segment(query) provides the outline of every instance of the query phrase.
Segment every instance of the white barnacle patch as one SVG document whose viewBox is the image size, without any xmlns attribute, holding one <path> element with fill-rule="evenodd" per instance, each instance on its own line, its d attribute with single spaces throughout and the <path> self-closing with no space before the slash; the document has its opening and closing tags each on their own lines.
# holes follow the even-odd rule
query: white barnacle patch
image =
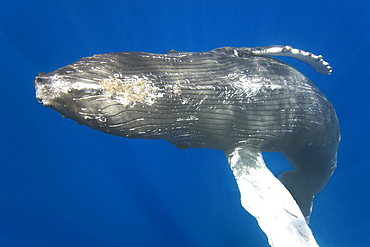
<svg viewBox="0 0 370 247">
<path fill-rule="evenodd" d="M 232 95 L 241 96 L 249 98 L 254 97 L 258 94 L 262 87 L 263 87 L 265 78 L 258 76 L 254 77 L 248 76 L 242 73 L 238 72 L 239 73 L 231 73 L 227 75 L 225 79 L 227 79 L 230 83 L 230 84 L 233 89 L 229 94 L 225 95 L 227 98 Z"/>
<path fill-rule="evenodd" d="M 180 87 L 177 85 L 173 85 L 172 89 L 174 94 L 178 95 L 178 96 L 182 95 L 182 91 Z"/>
<path fill-rule="evenodd" d="M 127 77 L 120 78 L 116 76 L 113 78 L 103 79 L 99 82 L 103 91 L 107 96 L 113 100 L 117 101 L 124 106 L 132 106 L 138 103 L 142 103 L 146 104 L 151 105 L 155 102 L 158 97 L 163 97 L 164 93 L 160 92 L 160 88 L 155 85 L 148 77 L 142 76 L 143 77 L 135 76 Z"/>
<path fill-rule="evenodd" d="M 259 92 L 263 86 L 264 78 L 260 77 L 261 76 L 250 78 L 246 77 L 248 76 L 242 75 L 239 79 L 239 80 L 234 82 L 234 86 L 236 86 L 245 96 L 249 98 L 251 97 L 255 97 Z"/>
<path fill-rule="evenodd" d="M 181 96 L 183 94 L 182 90 L 180 86 L 180 83 L 175 83 L 177 84 L 168 84 L 164 85 L 165 91 L 169 93 L 170 93 L 170 97 L 179 96 Z"/>
<path fill-rule="evenodd" d="M 190 117 L 184 118 L 179 117 L 181 118 L 177 118 L 177 121 L 195 121 L 199 120 L 199 118 L 193 115 L 188 116 Z"/>
<path fill-rule="evenodd" d="M 263 90 L 273 90 L 280 89 L 282 86 L 272 82 L 270 78 L 266 78 L 260 75 L 256 75 L 246 74 L 248 72 L 242 71 L 239 72 L 229 73 L 228 75 L 222 78 L 227 79 L 227 80 L 232 88 L 232 90 L 226 92 L 225 97 L 227 99 L 230 97 L 236 97 L 240 98 L 240 97 L 245 99 L 250 100 L 254 98 Z"/>
</svg>

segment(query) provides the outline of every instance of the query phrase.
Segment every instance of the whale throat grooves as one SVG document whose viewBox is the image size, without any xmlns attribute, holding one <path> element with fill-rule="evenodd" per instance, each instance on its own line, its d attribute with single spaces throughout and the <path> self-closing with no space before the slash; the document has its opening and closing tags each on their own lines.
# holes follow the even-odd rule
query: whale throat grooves
<svg viewBox="0 0 370 247">
<path fill-rule="evenodd" d="M 336 156 L 340 137 L 338 121 L 334 108 L 321 91 L 304 75 L 288 64 L 270 56 L 287 56 L 295 58 L 308 64 L 319 73 L 330 74 L 332 69 L 323 57 L 288 46 L 267 46 L 263 47 L 224 47 L 205 52 L 184 52 L 170 51 L 167 55 L 141 52 L 121 52 L 101 54 L 83 58 L 71 64 L 49 73 L 41 74 L 35 78 L 36 97 L 40 103 L 81 124 L 106 133 L 132 139 L 165 139 L 181 149 L 192 148 L 208 148 L 224 150 L 241 192 L 242 204 L 258 220 L 262 230 L 266 233 L 272 246 L 291 244 L 298 246 L 317 246 L 308 225 L 314 196 L 323 189 L 336 167 Z M 280 152 L 292 163 L 293 170 L 284 172 L 277 180 L 264 164 L 261 152 Z M 268 223 L 275 213 L 278 217 L 272 227 Z M 282 204 L 276 195 L 282 195 Z M 265 211 L 259 210 L 268 204 Z M 260 184 L 259 189 L 252 185 Z"/>
</svg>

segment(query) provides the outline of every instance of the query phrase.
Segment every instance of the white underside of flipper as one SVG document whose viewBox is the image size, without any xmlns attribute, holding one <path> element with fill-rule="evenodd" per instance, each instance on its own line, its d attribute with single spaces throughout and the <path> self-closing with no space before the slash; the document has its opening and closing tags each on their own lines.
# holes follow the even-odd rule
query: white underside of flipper
<svg viewBox="0 0 370 247">
<path fill-rule="evenodd" d="M 257 219 L 259 226 L 266 233 L 270 246 L 281 247 L 293 246 L 296 247 L 318 247 L 310 229 L 307 224 L 304 217 L 295 201 L 289 192 L 284 186 L 272 173 L 266 166 L 259 148 L 247 145 L 243 145 L 225 152 L 229 163 L 237 182 L 241 196 L 241 203 L 244 208 Z"/>
</svg>

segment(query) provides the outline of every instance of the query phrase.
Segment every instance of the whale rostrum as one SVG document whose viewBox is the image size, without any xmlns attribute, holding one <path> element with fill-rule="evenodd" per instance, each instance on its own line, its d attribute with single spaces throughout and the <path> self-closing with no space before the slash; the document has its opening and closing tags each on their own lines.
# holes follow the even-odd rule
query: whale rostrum
<svg viewBox="0 0 370 247">
<path fill-rule="evenodd" d="M 84 58 L 50 73 L 41 74 L 35 78 L 36 97 L 42 104 L 81 124 L 109 134 L 130 138 L 153 139 L 165 139 L 181 149 L 192 148 L 208 148 L 224 150 L 237 181 L 241 194 L 242 205 L 257 219 L 271 246 L 318 246 L 307 224 L 311 213 L 313 199 L 325 186 L 336 167 L 338 146 L 340 137 L 338 120 L 333 106 L 313 83 L 304 75 L 288 64 L 269 56 L 289 56 L 307 63 L 319 73 L 330 74 L 332 69 L 323 57 L 288 46 L 267 46 L 263 47 L 224 47 L 205 52 L 180 52 L 172 50 L 166 54 L 157 54 L 141 52 L 120 52 L 96 55 Z M 261 152 L 280 152 L 292 163 L 293 170 L 284 172 L 277 179 L 265 166 Z"/>
</svg>

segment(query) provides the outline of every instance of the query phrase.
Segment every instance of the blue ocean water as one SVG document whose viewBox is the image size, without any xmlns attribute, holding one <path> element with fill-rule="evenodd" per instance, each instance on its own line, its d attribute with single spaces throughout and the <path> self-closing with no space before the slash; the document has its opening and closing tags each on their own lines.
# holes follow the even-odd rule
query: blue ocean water
<svg viewBox="0 0 370 247">
<path fill-rule="evenodd" d="M 320 88 L 335 107 L 340 121 L 342 137 L 338 157 L 338 168 L 327 186 L 316 198 L 310 225 L 319 244 L 324 247 L 370 246 L 368 157 L 369 149 L 369 85 L 370 1 L 296 1 L 264 0 L 260 1 L 216 0 L 159 1 L 147 0 L 124 1 L 42 0 L 4 1 L 0 3 L 0 71 L 1 75 L 0 190 L 0 246 L 8 247 L 107 246 L 146 246 L 209 247 L 268 246 L 267 240 L 254 219 L 240 206 L 238 189 L 222 151 L 199 149 L 179 150 L 165 141 L 131 140 L 107 135 L 61 118 L 58 113 L 43 107 L 35 100 L 33 81 L 38 72 L 49 72 L 86 56 L 101 53 L 124 51 L 138 51 L 164 53 L 171 49 L 186 51 L 204 51 L 223 46 L 258 46 L 278 44 L 287 45 L 324 55 L 334 68 L 332 76 L 317 75 L 309 66 L 292 59 L 285 59 L 307 75 Z M 265 154 L 268 164 L 277 171 L 286 165 L 280 156 Z"/>
</svg>

